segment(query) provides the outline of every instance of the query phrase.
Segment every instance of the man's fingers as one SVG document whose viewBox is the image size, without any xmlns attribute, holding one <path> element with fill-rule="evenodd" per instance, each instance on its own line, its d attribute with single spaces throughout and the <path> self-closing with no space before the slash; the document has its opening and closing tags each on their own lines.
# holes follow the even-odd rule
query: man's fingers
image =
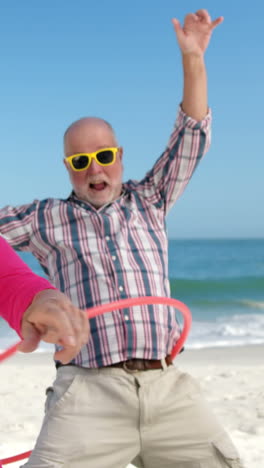
<svg viewBox="0 0 264 468">
<path fill-rule="evenodd" d="M 197 18 L 209 23 L 211 20 L 211 18 L 207 10 L 203 9 L 198 10 L 195 14 L 197 17 Z"/>
<path fill-rule="evenodd" d="M 42 318 L 42 324 L 45 324 L 45 332 L 41 333 L 41 340 L 62 346 L 62 350 L 57 352 L 55 356 L 60 356 L 59 360 L 63 359 L 63 363 L 68 362 L 74 358 L 78 353 L 83 345 L 86 344 L 89 338 L 89 323 L 86 312 L 79 309 L 72 305 L 67 308 L 61 309 L 58 307 L 57 313 L 47 313 Z M 38 323 L 36 321 L 34 326 L 38 327 Z"/>
<path fill-rule="evenodd" d="M 184 33 L 181 26 L 180 21 L 175 18 L 173 18 L 172 21 L 175 32 L 179 43 L 181 43 L 180 42 L 184 35 Z"/>
<path fill-rule="evenodd" d="M 172 22 L 175 29 L 176 30 L 181 28 L 179 20 L 175 18 L 172 18 Z"/>
<path fill-rule="evenodd" d="M 89 341 L 90 327 L 86 312 L 76 309 L 75 312 L 79 319 L 72 322 L 72 328 L 76 334 L 74 336 L 69 334 L 69 332 L 59 337 L 59 344 L 64 348 L 56 352 L 54 356 L 55 360 L 58 360 L 64 364 L 66 364 L 72 360 L 78 353 L 83 345 L 84 345 Z M 72 338 L 74 338 L 75 344 L 74 346 Z M 74 317 L 74 312 L 71 316 Z"/>
<path fill-rule="evenodd" d="M 38 345 L 40 340 L 62 346 L 64 349 L 55 353 L 63 359 L 68 361 L 77 355 L 81 348 L 89 340 L 89 323 L 86 312 L 74 306 L 66 296 L 58 291 L 50 290 L 39 293 L 25 313 L 22 322 L 22 335 L 24 338 L 24 342 L 20 347 L 25 352 L 29 352 L 35 349 Z"/>
<path fill-rule="evenodd" d="M 211 25 L 211 29 L 213 29 L 224 21 L 224 17 L 222 16 L 220 17 L 219 17 L 213 21 L 212 21 Z"/>
<path fill-rule="evenodd" d="M 74 346 L 80 337 L 86 334 L 87 338 L 88 323 L 88 319 L 83 311 L 71 305 L 67 305 L 53 304 L 51 306 L 47 304 L 46 308 L 42 310 L 35 308 L 27 318 L 27 322 L 29 322 L 39 331 L 42 340 L 52 343 L 58 343 L 58 339 L 62 339 L 69 344 Z"/>
<path fill-rule="evenodd" d="M 23 341 L 20 343 L 18 347 L 18 351 L 28 353 L 34 351 L 38 346 L 41 338 L 37 330 L 29 323 L 25 323 L 23 327 Z"/>
<path fill-rule="evenodd" d="M 73 348 L 72 348 L 67 347 L 63 349 L 55 352 L 54 357 L 55 361 L 59 361 L 63 364 L 68 364 L 76 355 L 78 351 L 75 347 Z"/>
<path fill-rule="evenodd" d="M 62 311 L 63 315 L 61 319 L 58 323 L 56 327 L 54 327 L 54 333 L 57 329 L 58 333 L 58 338 L 60 340 L 55 342 L 61 344 L 64 346 L 68 345 L 71 346 L 76 346 L 80 348 L 83 345 L 88 341 L 89 337 L 89 333 L 90 329 L 86 311 L 81 310 L 72 305 L 71 305 L 67 311 Z M 47 333 L 45 335 L 45 342 L 48 337 Z M 46 331 L 51 333 L 52 329 Z"/>
<path fill-rule="evenodd" d="M 83 345 L 87 343 L 89 336 L 89 327 L 88 327 L 87 333 L 83 331 L 78 333 L 74 336 L 71 336 L 68 334 L 63 335 L 59 334 L 56 343 L 63 348 L 55 352 L 54 359 L 58 360 L 64 364 L 66 364 L 72 360 L 78 353 Z M 86 319 L 87 325 L 89 320 Z M 55 340 L 55 335 L 54 338 Z"/>
</svg>

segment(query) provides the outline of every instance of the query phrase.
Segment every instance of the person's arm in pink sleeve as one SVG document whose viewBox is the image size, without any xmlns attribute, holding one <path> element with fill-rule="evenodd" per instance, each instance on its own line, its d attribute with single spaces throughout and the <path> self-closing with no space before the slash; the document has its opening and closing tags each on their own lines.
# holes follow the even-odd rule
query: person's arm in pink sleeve
<svg viewBox="0 0 264 468">
<path fill-rule="evenodd" d="M 21 335 L 21 323 L 23 315 L 26 310 L 32 302 L 37 293 L 46 289 L 55 289 L 47 280 L 36 275 L 29 268 L 8 244 L 3 237 L 0 237 L 0 314 L 19 335 Z"/>
<path fill-rule="evenodd" d="M 36 349 L 40 340 L 61 345 L 63 349 L 55 353 L 55 359 L 67 364 L 80 350 L 83 345 L 87 343 L 89 336 L 89 324 L 86 312 L 74 306 L 66 295 L 57 290 L 45 279 L 35 275 L 3 238 L 0 235 L 0 314 L 18 334 L 22 337 L 23 341 L 19 347 L 19 351 L 30 352 Z"/>
</svg>

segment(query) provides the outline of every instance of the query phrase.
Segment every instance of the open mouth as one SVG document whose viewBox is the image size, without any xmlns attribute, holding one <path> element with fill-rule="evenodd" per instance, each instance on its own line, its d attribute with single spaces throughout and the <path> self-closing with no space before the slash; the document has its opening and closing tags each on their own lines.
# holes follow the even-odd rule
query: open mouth
<svg viewBox="0 0 264 468">
<path fill-rule="evenodd" d="M 95 191 L 101 191 L 105 189 L 107 185 L 105 182 L 102 182 L 98 183 L 90 183 L 89 185 L 90 189 L 91 189 Z"/>
</svg>

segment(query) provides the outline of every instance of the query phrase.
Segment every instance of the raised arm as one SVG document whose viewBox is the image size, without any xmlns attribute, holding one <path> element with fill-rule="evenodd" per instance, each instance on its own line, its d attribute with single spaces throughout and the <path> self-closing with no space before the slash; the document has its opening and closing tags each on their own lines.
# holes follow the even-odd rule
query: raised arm
<svg viewBox="0 0 264 468">
<path fill-rule="evenodd" d="M 183 67 L 184 81 L 184 85 L 182 107 L 183 111 L 189 116 L 198 121 L 202 120 L 206 116 L 208 111 L 207 92 L 207 84 L 206 69 L 204 59 L 204 54 L 209 43 L 213 29 L 223 21 L 223 16 L 212 21 L 209 14 L 206 10 L 202 9 L 195 13 L 186 15 L 182 28 L 179 21 L 175 18 L 172 20 L 179 46 L 181 50 Z"/>
</svg>

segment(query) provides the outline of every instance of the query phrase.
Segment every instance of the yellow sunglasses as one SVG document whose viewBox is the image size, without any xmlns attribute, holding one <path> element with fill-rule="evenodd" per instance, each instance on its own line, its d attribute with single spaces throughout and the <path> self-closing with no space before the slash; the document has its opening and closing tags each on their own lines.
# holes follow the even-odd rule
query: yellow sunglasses
<svg viewBox="0 0 264 468">
<path fill-rule="evenodd" d="M 112 147 L 110 148 L 104 148 L 92 153 L 79 153 L 66 157 L 65 160 L 70 164 L 71 168 L 75 171 L 82 171 L 88 169 L 91 164 L 93 158 L 100 166 L 108 166 L 114 164 L 116 160 L 116 155 L 119 149 L 118 147 Z"/>
</svg>

